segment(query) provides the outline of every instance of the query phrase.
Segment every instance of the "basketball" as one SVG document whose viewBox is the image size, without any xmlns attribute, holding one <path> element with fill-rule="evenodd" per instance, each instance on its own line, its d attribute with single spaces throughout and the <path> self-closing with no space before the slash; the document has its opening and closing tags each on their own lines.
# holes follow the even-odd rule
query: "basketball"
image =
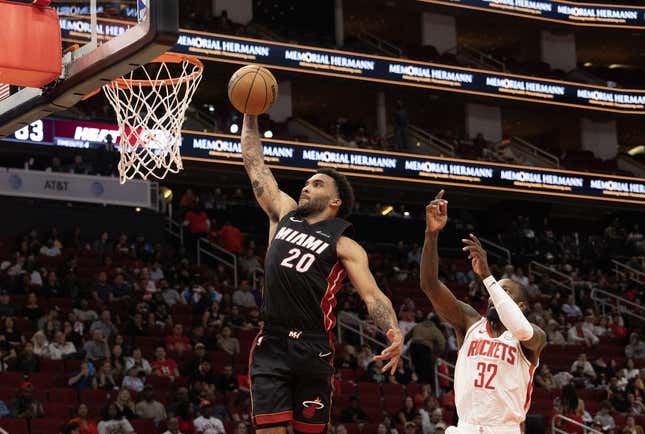
<svg viewBox="0 0 645 434">
<path fill-rule="evenodd" d="M 272 73 L 263 67 L 252 65 L 248 65 L 237 70 L 230 79 L 228 87 L 228 97 L 234 107 L 239 111 L 246 114 L 257 115 L 266 112 L 276 99 L 278 87 L 276 80 Z"/>
</svg>

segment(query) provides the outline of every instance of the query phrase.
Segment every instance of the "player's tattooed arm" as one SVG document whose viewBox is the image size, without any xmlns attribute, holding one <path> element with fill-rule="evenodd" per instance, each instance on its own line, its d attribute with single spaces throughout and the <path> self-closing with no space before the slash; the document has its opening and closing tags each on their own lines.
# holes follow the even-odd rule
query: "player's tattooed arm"
<svg viewBox="0 0 645 434">
<path fill-rule="evenodd" d="M 450 290 L 438 279 L 438 266 L 439 262 L 438 245 L 439 232 L 444 228 L 447 222 L 448 202 L 443 197 L 444 192 L 442 189 L 426 208 L 426 228 L 424 244 L 422 252 L 420 268 L 420 286 L 422 290 L 430 300 L 436 313 L 443 319 L 451 324 L 462 336 L 472 324 L 482 317 L 470 306 L 458 300 Z"/>
<path fill-rule="evenodd" d="M 242 151 L 244 166 L 249 177 L 256 199 L 271 221 L 276 222 L 284 215 L 296 207 L 295 201 L 279 189 L 277 182 L 271 171 L 265 164 L 258 123 L 258 117 L 253 115 L 244 115 L 241 139 Z"/>
<path fill-rule="evenodd" d="M 345 269 L 351 282 L 366 305 L 371 318 L 385 333 L 390 342 L 390 346 L 386 348 L 373 359 L 377 360 L 388 361 L 382 369 L 383 372 L 389 371 L 393 375 L 396 370 L 403 348 L 403 336 L 398 326 L 398 322 L 391 302 L 379 288 L 369 268 L 368 256 L 364 249 L 355 241 L 343 236 L 339 240 L 337 244 L 337 254 Z"/>
</svg>

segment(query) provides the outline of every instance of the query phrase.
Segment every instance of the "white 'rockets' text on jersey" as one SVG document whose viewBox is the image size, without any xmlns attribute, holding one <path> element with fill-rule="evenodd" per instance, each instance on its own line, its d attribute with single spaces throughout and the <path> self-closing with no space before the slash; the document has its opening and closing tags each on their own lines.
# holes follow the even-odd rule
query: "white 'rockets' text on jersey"
<svg viewBox="0 0 645 434">
<path fill-rule="evenodd" d="M 486 426 L 519 424 L 523 422 L 530 405 L 533 375 L 536 367 L 527 360 L 522 351 L 520 341 L 508 331 L 496 338 L 492 337 L 489 322 L 484 317 L 468 329 L 462 346 L 459 351 L 454 375 L 455 393 L 455 403 L 460 422 Z"/>
</svg>

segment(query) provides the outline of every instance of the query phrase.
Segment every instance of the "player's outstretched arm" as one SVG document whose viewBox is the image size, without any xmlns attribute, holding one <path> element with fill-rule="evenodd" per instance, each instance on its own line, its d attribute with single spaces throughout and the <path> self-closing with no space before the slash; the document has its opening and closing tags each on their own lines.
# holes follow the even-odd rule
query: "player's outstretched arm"
<svg viewBox="0 0 645 434">
<path fill-rule="evenodd" d="M 468 239 L 463 239 L 465 246 L 463 250 L 469 253 L 469 259 L 471 259 L 473 271 L 481 278 L 488 291 L 502 323 L 508 330 L 522 342 L 522 347 L 530 351 L 531 361 L 535 363 L 539 357 L 540 353 L 546 344 L 546 334 L 540 327 L 529 322 L 520 307 L 492 275 L 488 265 L 486 252 L 478 238 L 471 233 Z"/>
<path fill-rule="evenodd" d="M 351 239 L 343 236 L 339 240 L 337 244 L 337 254 L 345 269 L 351 282 L 366 305 L 371 318 L 385 333 L 390 342 L 390 346 L 385 349 L 373 359 L 377 360 L 389 360 L 383 368 L 382 372 L 390 371 L 391 376 L 395 373 L 403 348 L 403 336 L 398 326 L 398 322 L 391 302 L 379 288 L 369 268 L 368 257 L 366 252 L 358 243 Z"/>
<path fill-rule="evenodd" d="M 241 139 L 242 153 L 244 166 L 249 177 L 256 199 L 271 221 L 276 223 L 287 213 L 296 208 L 297 205 L 295 201 L 285 193 L 279 190 L 278 184 L 270 170 L 265 164 L 258 124 L 258 117 L 254 115 L 244 115 Z"/>
<path fill-rule="evenodd" d="M 459 301 L 449 289 L 438 279 L 438 265 L 439 261 L 438 248 L 438 239 L 439 233 L 447 224 L 448 202 L 442 198 L 445 190 L 441 190 L 436 197 L 426 208 L 426 226 L 425 239 L 421 257 L 420 272 L 420 285 L 422 290 L 430 300 L 437 314 L 453 326 L 458 333 L 462 337 L 471 325 L 478 321 L 481 317 L 471 306 Z"/>
</svg>

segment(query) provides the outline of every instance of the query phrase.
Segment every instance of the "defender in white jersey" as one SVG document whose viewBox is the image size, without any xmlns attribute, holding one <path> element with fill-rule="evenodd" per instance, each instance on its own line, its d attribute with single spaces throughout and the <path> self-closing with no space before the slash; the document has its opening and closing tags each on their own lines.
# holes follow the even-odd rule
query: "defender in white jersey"
<svg viewBox="0 0 645 434">
<path fill-rule="evenodd" d="M 533 375 L 539 363 L 539 356 L 546 343 L 546 335 L 542 329 L 528 321 L 523 312 L 527 306 L 527 292 L 519 283 L 505 278 L 498 283 L 489 271 L 486 253 L 478 239 L 473 235 L 463 241 L 474 271 L 482 280 L 490 295 L 487 316 L 483 317 L 470 306 L 458 300 L 448 288 L 438 280 L 438 234 L 447 222 L 447 201 L 443 199 L 443 189 L 426 208 L 426 232 L 421 261 L 421 288 L 430 300 L 437 314 L 452 325 L 456 332 L 459 348 L 455 374 L 455 402 L 459 420 L 458 426 L 448 428 L 446 434 L 519 434 L 530 404 Z"/>
</svg>

